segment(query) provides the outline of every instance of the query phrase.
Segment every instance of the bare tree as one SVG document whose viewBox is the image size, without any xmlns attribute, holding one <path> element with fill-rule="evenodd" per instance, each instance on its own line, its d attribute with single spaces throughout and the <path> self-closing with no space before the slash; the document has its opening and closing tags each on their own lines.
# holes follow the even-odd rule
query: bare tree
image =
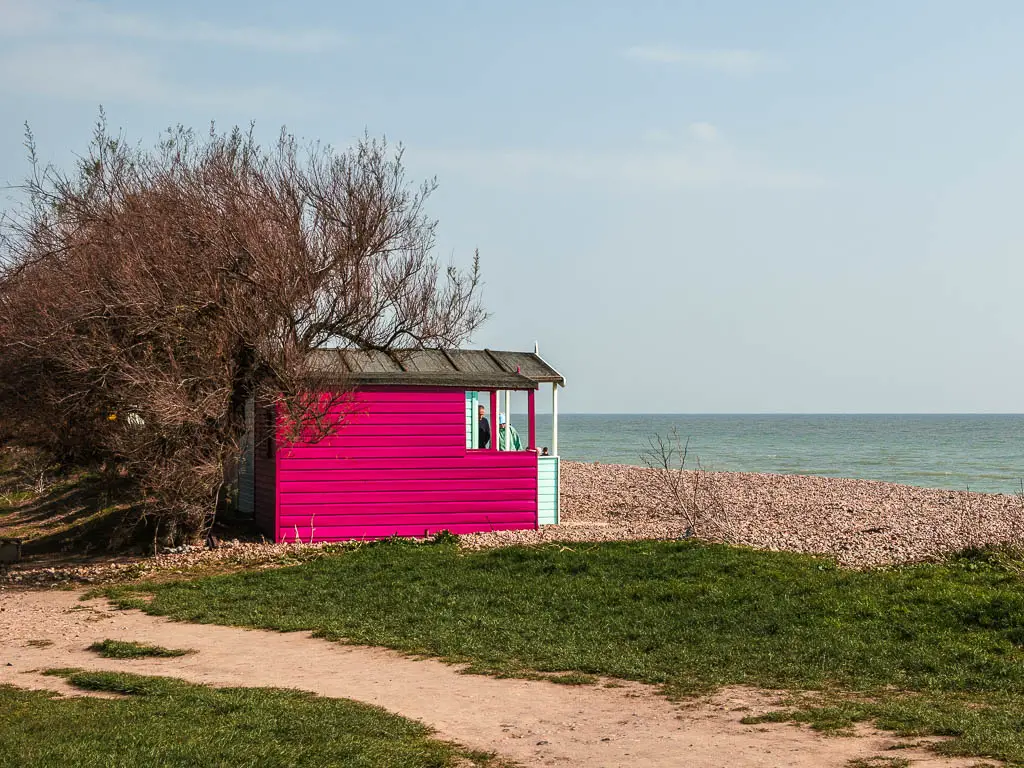
<svg viewBox="0 0 1024 768">
<path fill-rule="evenodd" d="M 655 503 L 681 519 L 686 526 L 686 536 L 698 536 L 726 541 L 735 541 L 737 537 L 728 506 L 725 502 L 716 477 L 702 466 L 698 458 L 694 457 L 692 465 L 687 465 L 690 459 L 689 440 L 681 441 L 677 428 L 673 427 L 667 436 L 656 434 L 648 438 L 649 449 L 641 454 L 646 466 L 657 471 L 659 476 L 655 491 Z"/>
<path fill-rule="evenodd" d="M 441 265 L 433 253 L 436 223 L 423 210 L 436 182 L 413 186 L 406 180 L 401 151 L 368 137 L 343 153 L 318 144 L 303 148 L 285 131 L 269 149 L 241 130 L 200 135 L 181 127 L 168 131 L 152 151 L 111 134 L 101 113 L 91 144 L 72 174 L 39 162 L 31 132 L 26 135 L 32 173 L 24 185 L 25 204 L 5 220 L 0 248 L 0 409 L 19 430 L 68 454 L 94 456 L 119 464 L 137 483 L 168 542 L 199 536 L 212 520 L 225 465 L 237 460 L 247 397 L 281 405 L 294 435 L 317 440 L 332 428 L 326 413 L 344 397 L 344 382 L 323 379 L 306 364 L 312 350 L 328 346 L 380 350 L 460 345 L 483 323 L 478 256 L 468 272 Z"/>
</svg>

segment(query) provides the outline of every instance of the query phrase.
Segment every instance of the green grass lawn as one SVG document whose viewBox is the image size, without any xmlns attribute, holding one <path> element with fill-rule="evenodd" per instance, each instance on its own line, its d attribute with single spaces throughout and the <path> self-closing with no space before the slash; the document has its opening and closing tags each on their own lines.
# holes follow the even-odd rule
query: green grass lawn
<svg viewBox="0 0 1024 768">
<path fill-rule="evenodd" d="M 440 768 L 444 766 L 488 765 L 488 758 L 433 739 L 422 725 L 370 706 L 346 700 L 323 698 L 300 692 L 262 688 L 215 689 L 170 679 L 114 673 L 65 671 L 60 673 L 80 689 L 120 694 L 125 698 L 56 697 L 48 693 L 0 686 L 0 768 L 105 768 L 221 766 L 234 768 L 265 767 Z"/>
<path fill-rule="evenodd" d="M 1024 761 L 1024 581 L 994 558 L 974 557 L 943 565 L 923 565 L 886 571 L 852 572 L 811 557 L 682 542 L 629 542 L 466 552 L 448 544 L 430 546 L 396 543 L 366 546 L 292 568 L 114 590 L 123 603 L 182 620 L 290 630 L 311 630 L 325 638 L 377 645 L 469 662 L 476 671 L 504 674 L 568 672 L 635 679 L 662 685 L 670 696 L 698 692 L 729 684 L 829 691 L 827 706 L 800 706 L 786 716 L 809 720 L 821 727 L 842 727 L 867 718 L 909 734 L 939 733 L 958 737 L 946 750 Z M 154 593 L 151 604 L 133 598 L 133 588 Z M 852 702 L 833 701 L 838 692 L 858 694 Z"/>
</svg>

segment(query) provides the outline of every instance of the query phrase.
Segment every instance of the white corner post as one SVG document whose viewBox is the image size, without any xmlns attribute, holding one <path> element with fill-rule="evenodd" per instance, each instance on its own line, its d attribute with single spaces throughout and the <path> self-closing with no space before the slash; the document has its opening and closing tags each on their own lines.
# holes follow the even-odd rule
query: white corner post
<svg viewBox="0 0 1024 768">
<path fill-rule="evenodd" d="M 558 382 L 552 382 L 552 442 L 551 453 L 554 457 L 558 455 Z"/>
<path fill-rule="evenodd" d="M 500 424 L 501 417 L 504 400 L 500 390 L 495 393 L 495 406 L 493 410 L 492 421 L 492 444 L 495 450 L 503 450 L 501 437 Z"/>
<path fill-rule="evenodd" d="M 504 434 L 504 448 L 507 452 L 512 449 L 511 438 L 511 390 L 505 390 L 504 406 L 506 422 L 507 427 Z"/>
</svg>

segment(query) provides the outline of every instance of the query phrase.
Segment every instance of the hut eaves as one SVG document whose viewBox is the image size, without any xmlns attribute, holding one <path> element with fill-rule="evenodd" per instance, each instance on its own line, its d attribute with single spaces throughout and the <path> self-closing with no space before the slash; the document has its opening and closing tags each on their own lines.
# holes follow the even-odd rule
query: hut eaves
<svg viewBox="0 0 1024 768">
<path fill-rule="evenodd" d="M 455 387 L 469 389 L 536 389 L 539 383 L 555 383 L 564 387 L 565 378 L 535 352 L 452 349 L 406 349 L 386 351 L 330 348 L 317 350 L 308 357 L 310 377 L 319 382 L 352 385 L 402 385 Z"/>
</svg>

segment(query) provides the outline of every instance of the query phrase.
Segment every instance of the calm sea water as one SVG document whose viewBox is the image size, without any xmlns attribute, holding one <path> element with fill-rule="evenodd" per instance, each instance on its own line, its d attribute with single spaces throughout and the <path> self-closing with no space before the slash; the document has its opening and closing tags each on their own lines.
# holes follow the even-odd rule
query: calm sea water
<svg viewBox="0 0 1024 768">
<path fill-rule="evenodd" d="M 641 464 L 650 434 L 667 434 L 673 426 L 705 466 L 717 470 L 801 474 L 883 480 L 925 487 L 1015 493 L 1024 474 L 1024 415 L 587 415 L 559 414 L 559 453 L 566 459 L 606 463 Z M 540 446 L 551 444 L 550 415 L 538 415 L 537 433 Z M 517 427 L 526 418 L 512 417 Z"/>
</svg>

